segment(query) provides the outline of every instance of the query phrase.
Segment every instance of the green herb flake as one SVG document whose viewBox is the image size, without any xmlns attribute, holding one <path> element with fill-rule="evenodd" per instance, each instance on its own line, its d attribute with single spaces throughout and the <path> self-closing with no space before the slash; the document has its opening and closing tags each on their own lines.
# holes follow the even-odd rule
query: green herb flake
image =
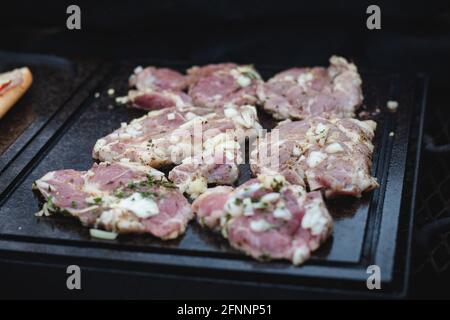
<svg viewBox="0 0 450 320">
<path fill-rule="evenodd" d="M 162 177 L 158 178 L 160 179 L 154 179 L 156 178 L 150 175 L 147 175 L 146 187 L 147 186 L 149 187 L 156 186 L 168 188 L 176 188 L 176 185 L 172 182 L 166 180 Z"/>
<path fill-rule="evenodd" d="M 140 192 L 141 196 L 147 198 L 155 198 L 159 195 L 157 193 L 148 191 L 144 191 L 146 192 Z"/>
<path fill-rule="evenodd" d="M 97 197 L 93 199 L 95 203 L 96 204 L 100 204 L 102 202 L 102 198 L 101 197 Z"/>
<path fill-rule="evenodd" d="M 123 191 L 119 191 L 114 194 L 115 196 L 115 197 L 119 198 L 123 198 L 125 197 L 125 193 Z"/>
<path fill-rule="evenodd" d="M 278 192 L 280 191 L 283 186 L 283 181 L 277 181 L 275 178 L 273 183 L 272 181 L 272 187 L 273 191 Z"/>
</svg>

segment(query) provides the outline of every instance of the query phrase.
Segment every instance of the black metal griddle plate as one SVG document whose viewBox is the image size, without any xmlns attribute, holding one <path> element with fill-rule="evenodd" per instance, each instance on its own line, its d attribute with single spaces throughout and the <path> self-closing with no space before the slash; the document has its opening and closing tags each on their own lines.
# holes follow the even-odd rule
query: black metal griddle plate
<svg viewBox="0 0 450 320">
<path fill-rule="evenodd" d="M 297 267 L 283 261 L 264 263 L 256 261 L 230 248 L 223 239 L 191 222 L 185 235 L 176 240 L 163 242 L 147 235 L 120 236 L 115 242 L 90 238 L 88 230 L 74 220 L 61 217 L 38 218 L 33 215 L 40 209 L 31 191 L 32 182 L 51 170 L 72 168 L 86 171 L 92 164 L 91 151 L 96 140 L 143 113 L 115 105 L 114 100 L 105 93 L 112 87 L 119 96 L 127 93 L 127 78 L 138 63 L 126 63 L 113 67 L 100 88 L 89 91 L 90 96 L 80 104 L 74 114 L 68 114 L 62 127 L 47 138 L 48 142 L 41 148 L 24 149 L 20 155 L 32 155 L 33 159 L 12 182 L 1 176 L 2 193 L 0 200 L 0 248 L 5 252 L 27 252 L 32 256 L 71 257 L 102 268 L 117 268 L 121 270 L 136 270 L 174 276 L 182 276 L 177 285 L 183 285 L 183 280 L 202 279 L 243 285 L 258 283 L 258 291 L 267 288 L 273 293 L 288 287 L 294 298 L 302 293 L 322 292 L 325 288 L 328 292 L 358 294 L 364 293 L 377 295 L 366 288 L 367 266 L 375 264 L 381 268 L 382 294 L 401 295 L 406 291 L 409 259 L 409 243 L 416 176 L 422 121 L 420 115 L 423 111 L 426 82 L 423 77 L 414 76 L 403 79 L 399 75 L 363 73 L 365 104 L 368 111 L 381 108 L 381 113 L 374 118 L 378 123 L 372 171 L 380 183 L 380 188 L 359 199 L 326 201 L 335 221 L 333 235 L 304 266 Z M 285 68 L 264 68 L 256 65 L 265 79 Z M 388 113 L 385 107 L 388 100 L 399 101 L 398 112 Z M 182 70 L 187 66 L 166 63 L 165 66 Z M 241 181 L 249 178 L 249 171 L 242 173 Z M 102 94 L 100 98 L 93 97 L 96 90 Z"/>
<path fill-rule="evenodd" d="M 0 188 L 0 194 L 7 186 L 5 179 L 11 180 L 15 178 L 31 159 L 33 153 L 23 154 L 19 161 L 15 159 L 29 142 L 33 141 L 34 149 L 41 148 L 46 142 L 64 123 L 68 116 L 76 110 L 88 93 L 77 95 L 76 99 L 73 99 L 75 91 L 79 93 L 80 89 L 98 84 L 99 76 L 103 74 L 102 68 L 91 62 L 77 63 L 60 57 L 36 54 L 21 54 L 0 51 L 0 72 L 5 72 L 19 67 L 28 66 L 33 74 L 33 83 L 26 93 L 6 114 L 0 121 L 0 173 L 3 182 Z"/>
</svg>

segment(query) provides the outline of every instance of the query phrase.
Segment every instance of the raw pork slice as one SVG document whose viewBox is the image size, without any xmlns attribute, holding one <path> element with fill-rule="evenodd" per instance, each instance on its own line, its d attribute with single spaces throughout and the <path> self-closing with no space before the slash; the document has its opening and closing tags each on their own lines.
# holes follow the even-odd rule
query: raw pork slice
<svg viewBox="0 0 450 320">
<path fill-rule="evenodd" d="M 332 197 L 340 195 L 348 195 L 360 197 L 363 192 L 371 190 L 379 186 L 376 179 L 370 175 L 371 160 L 373 149 L 372 141 L 376 127 L 376 123 L 370 120 L 366 121 L 361 121 L 354 119 L 340 119 L 336 118 L 328 119 L 320 117 L 313 117 L 302 121 L 284 121 L 277 126 L 265 137 L 259 140 L 251 154 L 251 168 L 254 174 L 282 174 L 291 183 L 303 185 L 305 182 L 311 191 L 318 190 L 324 190 L 327 197 Z"/>
<path fill-rule="evenodd" d="M 129 86 L 135 87 L 139 90 L 153 89 L 156 90 L 162 90 L 181 91 L 187 88 L 188 82 L 186 77 L 180 73 L 174 70 L 166 68 L 158 68 L 150 66 L 144 69 L 140 68 L 136 68 L 134 74 L 130 77 L 129 82 Z"/>
<path fill-rule="evenodd" d="M 166 240 L 175 238 L 184 233 L 188 223 L 193 217 L 190 205 L 173 183 L 167 181 L 163 173 L 149 167 L 126 161 L 111 163 L 106 162 L 95 164 L 89 171 L 59 170 L 48 173 L 34 183 L 33 187 L 46 201 L 40 213 L 46 215 L 61 213 L 78 218 L 83 225 L 95 228 L 100 228 L 119 233 L 149 233 L 156 237 Z"/>
<path fill-rule="evenodd" d="M 231 106 L 213 113 L 206 113 L 204 108 L 192 108 L 181 111 L 175 107 L 151 112 L 145 116 L 134 120 L 118 129 L 104 138 L 98 140 L 93 151 L 93 157 L 102 161 L 117 161 L 121 159 L 125 159 L 158 168 L 169 165 L 178 165 L 169 176 L 182 190 L 194 197 L 201 193 L 206 187 L 206 183 L 231 184 L 238 178 L 237 166 L 241 160 L 240 151 L 240 145 L 244 143 L 246 138 L 253 139 L 261 128 L 258 122 L 256 110 L 253 106 L 244 105 L 239 107 Z M 196 180 L 194 186 L 189 184 Z"/>
<path fill-rule="evenodd" d="M 127 100 L 132 102 L 132 105 L 136 108 L 145 110 L 149 111 L 175 107 L 181 110 L 191 107 L 191 99 L 186 93 L 182 92 L 175 92 L 168 90 L 161 91 L 151 90 L 129 90 Z"/>
<path fill-rule="evenodd" d="M 258 83 L 263 83 L 259 74 L 251 65 L 237 65 L 233 63 L 223 63 L 191 68 L 187 71 L 190 84 L 188 93 L 192 99 L 192 104 L 197 107 L 218 108 L 222 108 L 227 105 L 233 105 L 237 106 L 246 105 L 255 105 L 259 102 L 256 93 L 256 88 Z"/>
<path fill-rule="evenodd" d="M 169 173 L 169 179 L 175 183 L 181 192 L 188 194 L 193 199 L 194 199 L 207 190 L 208 184 L 231 185 L 238 179 L 239 173 L 238 165 L 242 160 L 238 143 L 234 153 L 227 155 L 228 151 L 217 149 L 221 156 L 210 157 L 204 158 L 200 157 L 188 158 L 184 160 L 181 164 L 173 168 Z"/>
<path fill-rule="evenodd" d="M 146 110 L 155 110 L 174 107 L 180 108 L 180 109 L 191 106 L 191 98 L 183 91 L 187 89 L 188 83 L 188 78 L 180 73 L 174 70 L 166 68 L 158 68 L 150 66 L 144 69 L 140 67 L 136 68 L 133 75 L 130 77 L 129 82 L 130 87 L 135 89 L 129 91 L 127 100 L 131 101 L 134 107 Z"/>
<path fill-rule="evenodd" d="M 307 193 L 303 187 L 289 184 L 282 176 L 260 176 L 255 179 L 250 180 L 233 191 L 229 188 L 219 187 L 210 189 L 194 201 L 193 208 L 199 222 L 214 230 L 220 230 L 234 248 L 240 250 L 257 259 L 263 260 L 280 259 L 287 259 L 296 265 L 304 263 L 317 248 L 328 238 L 332 231 L 332 219 L 328 212 L 319 191 Z"/>
<path fill-rule="evenodd" d="M 311 116 L 334 117 L 353 117 L 357 107 L 361 105 L 363 98 L 361 86 L 362 82 L 356 66 L 342 57 L 332 56 L 330 59 L 330 65 L 328 69 L 320 67 L 308 68 L 293 68 L 279 73 L 265 83 L 259 83 L 257 91 L 258 97 L 262 102 L 263 108 L 277 119 L 305 119 Z"/>
<path fill-rule="evenodd" d="M 188 129 L 184 130 L 184 128 L 191 127 L 202 119 L 208 119 L 212 115 L 201 115 L 200 110 L 196 109 L 194 114 L 191 110 L 180 111 L 176 108 L 169 108 L 150 112 L 146 115 L 133 120 L 128 124 L 123 122 L 120 128 L 96 142 L 93 151 L 93 157 L 101 161 L 116 161 L 125 158 L 157 168 L 166 165 L 171 164 L 170 155 L 172 148 L 176 147 L 176 140 L 190 137 L 184 137 L 185 134 L 190 135 Z"/>
<path fill-rule="evenodd" d="M 224 217 L 224 206 L 231 194 L 234 190 L 234 188 L 229 186 L 216 186 L 218 187 L 210 188 L 195 200 L 192 205 L 192 209 L 195 213 L 197 220 L 201 225 L 209 228 L 216 231 L 220 231 L 220 222 L 223 215 Z"/>
</svg>

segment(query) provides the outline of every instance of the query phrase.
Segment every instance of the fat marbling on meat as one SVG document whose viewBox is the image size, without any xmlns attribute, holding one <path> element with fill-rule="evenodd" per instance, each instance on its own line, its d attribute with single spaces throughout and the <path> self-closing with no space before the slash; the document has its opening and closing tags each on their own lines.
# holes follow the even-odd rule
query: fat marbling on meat
<svg viewBox="0 0 450 320">
<path fill-rule="evenodd" d="M 48 215 L 55 213 L 62 213 L 79 219 L 83 225 L 119 233 L 148 233 L 163 240 L 175 238 L 184 233 L 188 223 L 193 217 L 190 205 L 176 187 L 165 178 L 163 173 L 149 167 L 125 161 L 111 163 L 107 162 L 96 164 L 88 171 L 62 170 L 49 172 L 33 184 L 33 189 L 41 195 L 45 201 L 41 214 Z"/>
<path fill-rule="evenodd" d="M 337 118 L 327 119 L 320 117 L 311 117 L 301 121 L 293 121 L 287 120 L 282 122 L 263 138 L 256 142 L 251 153 L 251 168 L 254 174 L 283 174 L 291 183 L 309 186 L 309 190 L 324 190 L 326 196 L 331 197 L 342 195 L 348 195 L 360 197 L 363 192 L 371 190 L 379 186 L 376 180 L 370 173 L 373 146 L 372 141 L 377 124 L 373 120 L 361 121 L 349 118 L 341 119 Z"/>
<path fill-rule="evenodd" d="M 228 240 L 231 246 L 246 253 L 254 258 L 262 260 L 281 259 L 286 259 L 297 265 L 306 261 L 310 256 L 330 235 L 332 231 L 332 219 L 327 210 L 320 192 L 311 192 L 307 193 L 303 187 L 290 184 L 282 175 L 261 175 L 257 178 L 248 181 L 234 190 L 229 187 L 220 187 L 211 188 L 195 200 L 192 207 L 200 223 L 214 230 L 220 230 Z"/>
<path fill-rule="evenodd" d="M 304 68 L 293 68 L 280 72 L 266 82 L 258 84 L 257 94 L 262 103 L 264 109 L 271 114 L 277 119 L 305 119 L 311 116 L 336 117 L 353 117 L 355 113 L 356 108 L 361 105 L 363 98 L 361 86 L 362 82 L 356 66 L 345 59 L 337 56 L 330 57 L 330 65 L 327 69 L 322 67 Z"/>
</svg>

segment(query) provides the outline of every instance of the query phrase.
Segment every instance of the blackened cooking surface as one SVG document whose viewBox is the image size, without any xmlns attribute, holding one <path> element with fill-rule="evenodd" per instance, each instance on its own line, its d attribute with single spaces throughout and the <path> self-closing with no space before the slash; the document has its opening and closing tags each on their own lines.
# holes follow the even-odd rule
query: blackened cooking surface
<svg viewBox="0 0 450 320">
<path fill-rule="evenodd" d="M 23 97 L 14 105 L 0 121 L 0 156 L 24 133 L 27 136 L 22 139 L 24 143 L 39 130 L 42 126 L 64 102 L 80 85 L 93 70 L 93 65 L 84 64 L 80 65 L 62 58 L 50 56 L 31 54 L 20 54 L 0 52 L 0 73 L 24 66 L 28 66 L 33 74 L 33 84 Z M 2 169 L 2 165 L 9 161 L 5 155 L 0 163 L 0 170 Z M 18 140 L 16 148 L 24 147 L 23 145 L 19 146 L 20 142 Z"/>
<path fill-rule="evenodd" d="M 97 139 L 106 135 L 119 127 L 121 122 L 126 122 L 145 113 L 114 105 L 114 99 L 109 97 L 106 91 L 110 88 L 114 88 L 117 95 L 125 95 L 127 91 L 127 79 L 132 70 L 120 70 L 101 93 L 101 98 L 89 101 L 89 107 L 49 152 L 46 156 L 20 186 L 3 207 L 2 211 L 7 209 L 9 215 L 0 215 L 1 233 L 21 234 L 33 237 L 39 237 L 59 239 L 68 239 L 76 241 L 88 241 L 94 244 L 100 240 L 89 238 L 88 229 L 81 227 L 77 221 L 60 217 L 42 218 L 38 219 L 32 215 L 39 210 L 38 203 L 32 196 L 31 183 L 51 170 L 72 168 L 78 170 L 84 170 L 89 169 L 93 161 L 91 155 L 92 149 Z M 333 237 L 316 256 L 320 259 L 324 259 L 332 261 L 357 262 L 361 255 L 365 227 L 367 223 L 371 194 L 360 200 L 349 199 L 341 202 L 339 206 L 331 206 L 335 222 Z M 227 246 L 225 241 L 221 241 L 220 236 L 215 235 L 196 226 L 188 229 L 186 235 L 178 240 L 167 242 L 157 240 L 150 236 L 135 236 L 119 237 L 118 243 L 146 248 L 151 246 L 175 248 L 193 251 L 200 251 L 213 254 L 222 253 L 241 255 Z M 377 89 L 384 95 L 376 95 L 382 101 L 386 99 L 389 83 L 374 78 L 370 82 L 377 81 Z M 263 124 L 267 127 L 274 126 L 269 117 L 265 115 Z M 241 183 L 249 177 L 248 167 L 246 172 L 241 173 Z M 380 144 L 379 133 L 375 141 L 375 148 L 379 151 Z M 379 105 L 370 98 L 367 105 Z M 378 133 L 383 130 L 381 122 Z M 262 74 L 267 78 L 270 74 Z"/>
<path fill-rule="evenodd" d="M 117 68 L 112 78 L 100 89 L 100 98 L 94 98 L 94 91 L 84 104 L 82 113 L 68 124 L 65 132 L 59 136 L 55 143 L 49 146 L 44 155 L 29 173 L 14 188 L 6 199 L 0 199 L 0 235 L 7 238 L 20 239 L 35 242 L 67 244 L 93 248 L 97 247 L 143 252 L 170 254 L 173 258 L 171 264 L 183 267 L 188 263 L 185 256 L 216 258 L 220 260 L 218 264 L 210 266 L 219 269 L 232 270 L 236 266 L 243 270 L 255 270 L 266 273 L 281 273 L 287 275 L 321 275 L 321 266 L 330 266 L 344 269 L 350 266 L 359 266 L 371 261 L 375 258 L 378 234 L 384 237 L 378 246 L 384 246 L 384 241 L 393 241 L 386 246 L 395 248 L 397 223 L 401 205 L 395 201 L 401 196 L 407 145 L 408 128 L 410 114 L 408 110 L 411 106 L 401 105 L 397 113 L 388 113 L 385 107 L 386 101 L 397 98 L 396 77 L 383 74 L 362 74 L 365 95 L 364 108 L 370 112 L 380 107 L 382 113 L 372 118 L 378 122 L 374 143 L 375 147 L 372 172 L 381 184 L 381 188 L 367 194 L 361 199 L 347 199 L 327 202 L 334 219 L 334 234 L 314 255 L 306 267 L 296 267 L 286 262 L 275 261 L 268 263 L 261 263 L 253 260 L 230 248 L 219 236 L 200 228 L 195 222 L 191 222 L 186 234 L 178 239 L 164 242 L 147 235 L 120 236 L 116 241 L 106 241 L 90 238 L 88 229 L 81 226 L 77 221 L 61 217 L 38 218 L 32 215 L 40 209 L 31 191 L 32 182 L 52 170 L 73 168 L 79 170 L 87 170 L 92 164 L 91 151 L 97 139 L 104 136 L 120 126 L 120 122 L 127 122 L 145 113 L 115 105 L 114 98 L 107 96 L 107 89 L 114 88 L 118 97 L 127 93 L 127 80 L 136 64 L 128 64 Z M 382 251 L 380 259 L 387 259 L 388 272 L 384 275 L 390 280 L 393 261 L 393 250 Z M 405 146 L 404 154 L 394 155 L 398 147 L 393 143 L 395 137 L 389 137 L 389 132 L 395 132 Z M 346 275 L 359 279 L 366 279 L 365 269 L 359 267 Z M 138 254 L 127 256 L 118 252 L 111 258 L 128 260 L 140 259 Z M 393 219 L 392 230 L 380 228 L 381 215 L 386 220 Z M 266 69 L 256 66 L 266 79 L 281 69 Z M 390 186 L 388 176 L 389 168 L 396 165 L 400 166 L 390 182 L 395 186 Z M 394 200 L 384 198 L 384 192 L 391 190 L 399 193 L 390 195 Z M 391 205 L 391 212 L 383 212 L 385 205 Z M 249 178 L 249 172 L 243 172 L 241 180 Z M 198 265 L 203 263 L 194 261 L 190 265 Z M 337 279 L 345 273 L 336 273 Z M 159 263 L 167 258 L 157 258 Z M 141 262 L 146 262 L 147 258 L 143 257 Z"/>
</svg>

